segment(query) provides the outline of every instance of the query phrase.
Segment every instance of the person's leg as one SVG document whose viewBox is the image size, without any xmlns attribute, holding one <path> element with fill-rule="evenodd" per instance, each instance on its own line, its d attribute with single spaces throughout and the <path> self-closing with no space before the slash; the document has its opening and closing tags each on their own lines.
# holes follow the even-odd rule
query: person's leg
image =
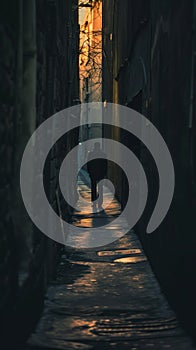
<svg viewBox="0 0 196 350">
<path fill-rule="evenodd" d="M 96 186 L 97 188 L 97 183 L 95 179 L 91 178 L 91 200 L 92 202 L 96 200 L 97 198 L 97 191 Z"/>
<path fill-rule="evenodd" d="M 99 183 L 98 184 L 98 194 L 99 198 L 98 199 L 98 203 L 99 207 L 101 207 L 103 203 L 103 185 Z"/>
</svg>

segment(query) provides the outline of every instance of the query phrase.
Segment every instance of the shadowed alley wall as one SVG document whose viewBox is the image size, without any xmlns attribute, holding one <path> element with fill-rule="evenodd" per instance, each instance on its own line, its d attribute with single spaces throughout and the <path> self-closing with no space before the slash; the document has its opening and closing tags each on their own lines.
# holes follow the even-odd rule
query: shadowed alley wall
<svg viewBox="0 0 196 350">
<path fill-rule="evenodd" d="M 147 205 L 143 216 L 136 228 L 163 287 L 170 297 L 170 301 L 193 334 L 195 330 L 194 316 L 196 311 L 195 294 L 196 278 L 195 274 L 196 262 L 196 227 L 195 223 L 196 191 L 196 141 L 195 57 L 195 14 L 194 1 L 166 1 L 148 0 L 133 1 L 103 0 L 103 100 L 119 103 L 139 111 L 153 122 L 162 135 L 168 146 L 173 159 L 176 176 L 176 181 L 174 197 L 170 210 L 160 227 L 152 235 L 146 235 L 146 227 L 155 205 L 158 193 L 158 175 L 156 167 L 150 154 L 135 138 L 122 131 L 112 130 L 113 135 L 119 140 L 132 149 L 140 158 L 147 176 L 149 189 Z M 117 184 L 117 194 L 123 205 L 126 187 L 124 181 L 118 182 L 120 175 L 111 169 L 111 176 Z M 111 132 L 106 129 L 105 135 Z"/>
<path fill-rule="evenodd" d="M 0 171 L 1 175 L 0 192 L 0 215 L 1 219 L 0 228 L 1 233 L 0 242 L 0 278 L 1 282 L 0 295 L 0 307 L 1 335 L 7 342 L 25 338 L 32 323 L 36 319 L 48 281 L 54 273 L 60 247 L 37 230 L 31 222 L 22 202 L 19 184 L 20 163 L 25 146 L 29 138 L 37 126 L 47 118 L 56 112 L 76 103 L 79 95 L 78 86 L 78 20 L 77 1 L 66 0 L 12 1 L 1 1 L 1 22 L 0 29 L 2 41 L 2 47 L 0 60 L 1 98 L 0 145 L 1 164 Z M 51 151 L 46 167 L 47 180 L 45 185 L 52 205 L 58 211 L 56 194 L 58 169 L 61 159 L 70 146 L 71 149 L 77 138 L 76 133 L 69 136 L 67 140 L 62 140 Z"/>
</svg>

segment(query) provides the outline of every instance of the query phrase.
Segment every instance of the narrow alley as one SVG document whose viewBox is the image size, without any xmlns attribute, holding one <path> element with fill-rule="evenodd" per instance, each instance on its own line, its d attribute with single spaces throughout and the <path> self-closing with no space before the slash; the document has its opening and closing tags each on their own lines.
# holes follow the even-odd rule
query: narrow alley
<svg viewBox="0 0 196 350">
<path fill-rule="evenodd" d="M 1 52 L 0 59 L 0 180 L 0 350 L 108 350 L 113 349 L 124 350 L 163 349 L 186 350 L 196 349 L 196 162 L 196 0 L 0 0 L 0 15 Z"/>
<path fill-rule="evenodd" d="M 190 340 L 180 326 L 175 316 L 162 293 L 136 234 L 132 230 L 125 237 L 97 251 L 88 249 L 84 251 L 66 248 L 62 254 L 56 278 L 47 290 L 43 314 L 36 329 L 28 341 L 29 349 L 82 349 L 96 349 L 171 349 L 182 350 L 195 348 Z M 81 213 L 74 213 L 72 218 L 76 225 L 91 228 L 92 224 L 101 227 L 105 221 L 119 214 L 120 207 L 118 201 L 113 201 L 106 211 L 89 215 L 81 208 Z M 79 191 L 90 199 L 90 187 L 81 180 L 88 179 L 86 173 L 79 181 Z"/>
</svg>

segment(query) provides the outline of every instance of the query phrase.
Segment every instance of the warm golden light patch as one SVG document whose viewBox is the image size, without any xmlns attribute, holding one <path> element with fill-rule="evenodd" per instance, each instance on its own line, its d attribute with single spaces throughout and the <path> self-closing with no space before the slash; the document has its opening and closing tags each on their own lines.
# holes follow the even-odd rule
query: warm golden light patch
<svg viewBox="0 0 196 350">
<path fill-rule="evenodd" d="M 136 257 L 126 257 L 115 259 L 114 262 L 121 263 L 131 263 L 144 262 L 148 260 L 144 257 L 134 256 Z"/>
</svg>

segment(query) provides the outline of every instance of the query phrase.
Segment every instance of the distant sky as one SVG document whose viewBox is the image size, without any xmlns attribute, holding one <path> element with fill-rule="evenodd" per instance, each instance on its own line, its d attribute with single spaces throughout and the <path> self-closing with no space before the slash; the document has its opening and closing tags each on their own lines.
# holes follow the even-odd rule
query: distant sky
<svg viewBox="0 0 196 350">
<path fill-rule="evenodd" d="M 90 8 L 86 7 L 80 7 L 79 10 L 79 22 L 80 26 L 82 23 L 83 25 L 85 21 L 88 13 L 90 12 Z M 80 0 L 79 1 L 79 3 L 85 2 Z"/>
</svg>

